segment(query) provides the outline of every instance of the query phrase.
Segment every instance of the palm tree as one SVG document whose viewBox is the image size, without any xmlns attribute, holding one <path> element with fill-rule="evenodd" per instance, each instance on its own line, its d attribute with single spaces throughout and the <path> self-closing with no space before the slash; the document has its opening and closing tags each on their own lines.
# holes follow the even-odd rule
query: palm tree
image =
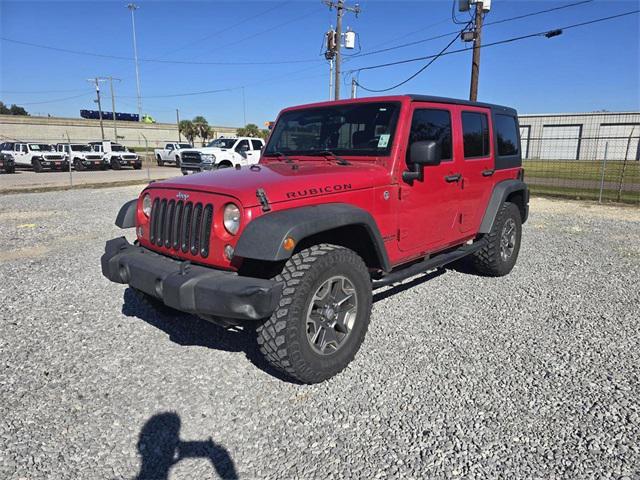
<svg viewBox="0 0 640 480">
<path fill-rule="evenodd" d="M 179 131 L 189 141 L 192 145 L 195 137 L 196 137 L 197 133 L 195 126 L 192 121 L 188 120 L 182 120 L 179 124 Z"/>
<path fill-rule="evenodd" d="M 196 116 L 192 122 L 195 130 L 197 134 L 203 141 L 203 147 L 206 142 L 206 140 L 210 137 L 212 132 L 207 120 L 201 116 Z"/>
</svg>

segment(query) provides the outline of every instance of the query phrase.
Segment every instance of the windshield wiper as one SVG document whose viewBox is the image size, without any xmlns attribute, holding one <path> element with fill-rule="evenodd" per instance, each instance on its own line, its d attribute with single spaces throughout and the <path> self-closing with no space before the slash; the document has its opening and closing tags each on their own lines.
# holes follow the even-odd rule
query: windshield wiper
<svg viewBox="0 0 640 480">
<path fill-rule="evenodd" d="M 265 153 L 265 157 L 273 156 L 284 159 L 285 162 L 289 163 L 293 163 L 293 160 L 287 155 L 281 152 L 277 151 L 275 152 Z"/>
<path fill-rule="evenodd" d="M 350 165 L 350 162 L 339 156 L 329 150 L 324 150 L 316 152 L 310 153 L 310 155 L 321 155 L 325 156 L 325 158 L 329 157 L 333 157 L 333 160 L 335 160 L 337 164 L 342 165 Z"/>
</svg>

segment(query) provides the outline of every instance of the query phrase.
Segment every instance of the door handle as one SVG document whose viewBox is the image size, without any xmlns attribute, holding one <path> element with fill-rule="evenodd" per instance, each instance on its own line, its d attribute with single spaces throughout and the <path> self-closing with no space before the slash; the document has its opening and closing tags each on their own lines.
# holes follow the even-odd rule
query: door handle
<svg viewBox="0 0 640 480">
<path fill-rule="evenodd" d="M 458 174 L 448 175 L 444 177 L 446 182 L 449 183 L 459 182 L 462 177 L 462 176 L 459 172 Z"/>
<path fill-rule="evenodd" d="M 489 170 L 483 170 L 482 172 L 482 176 L 487 177 L 492 176 L 495 172 L 495 170 L 491 169 Z"/>
</svg>

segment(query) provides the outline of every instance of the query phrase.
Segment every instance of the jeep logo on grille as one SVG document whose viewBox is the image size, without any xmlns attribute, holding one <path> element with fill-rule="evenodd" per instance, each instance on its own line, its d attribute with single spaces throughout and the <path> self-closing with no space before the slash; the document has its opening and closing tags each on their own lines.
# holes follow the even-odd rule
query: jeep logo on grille
<svg viewBox="0 0 640 480">
<path fill-rule="evenodd" d="M 177 199 L 179 200 L 186 201 L 189 197 L 189 195 L 182 192 L 178 192 L 176 196 Z"/>
</svg>

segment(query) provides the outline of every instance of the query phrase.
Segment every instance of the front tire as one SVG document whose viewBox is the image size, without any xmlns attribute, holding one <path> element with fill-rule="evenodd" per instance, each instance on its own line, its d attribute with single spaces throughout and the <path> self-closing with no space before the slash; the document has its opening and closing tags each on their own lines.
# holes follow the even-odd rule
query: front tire
<svg viewBox="0 0 640 480">
<path fill-rule="evenodd" d="M 123 167 L 122 166 L 118 160 L 119 159 L 113 158 L 110 161 L 110 165 L 113 170 L 119 170 Z"/>
<path fill-rule="evenodd" d="M 175 159 L 176 163 L 176 167 L 180 168 L 181 167 L 181 163 L 180 156 L 176 156 Z"/>
<path fill-rule="evenodd" d="M 34 159 L 32 162 L 33 167 L 35 172 L 38 173 L 42 173 L 43 171 L 43 167 L 40 160 L 38 159 Z"/>
<path fill-rule="evenodd" d="M 496 277 L 507 275 L 514 267 L 519 253 L 522 231 L 522 224 L 520 210 L 514 203 L 504 202 L 497 215 L 491 230 L 487 236 L 488 244 L 472 256 L 472 263 L 476 272 L 482 275 Z"/>
<path fill-rule="evenodd" d="M 286 374 L 303 383 L 318 383 L 332 377 L 344 369 L 354 358 L 364 338 L 369 324 L 372 300 L 371 282 L 368 270 L 361 257 L 351 250 L 343 247 L 327 244 L 320 244 L 301 251 L 290 258 L 276 280 L 285 284 L 277 311 L 257 329 L 259 349 L 269 363 Z"/>
<path fill-rule="evenodd" d="M 76 159 L 74 162 L 74 167 L 76 171 L 85 171 L 86 169 L 86 168 L 82 163 L 80 160 Z"/>
</svg>

